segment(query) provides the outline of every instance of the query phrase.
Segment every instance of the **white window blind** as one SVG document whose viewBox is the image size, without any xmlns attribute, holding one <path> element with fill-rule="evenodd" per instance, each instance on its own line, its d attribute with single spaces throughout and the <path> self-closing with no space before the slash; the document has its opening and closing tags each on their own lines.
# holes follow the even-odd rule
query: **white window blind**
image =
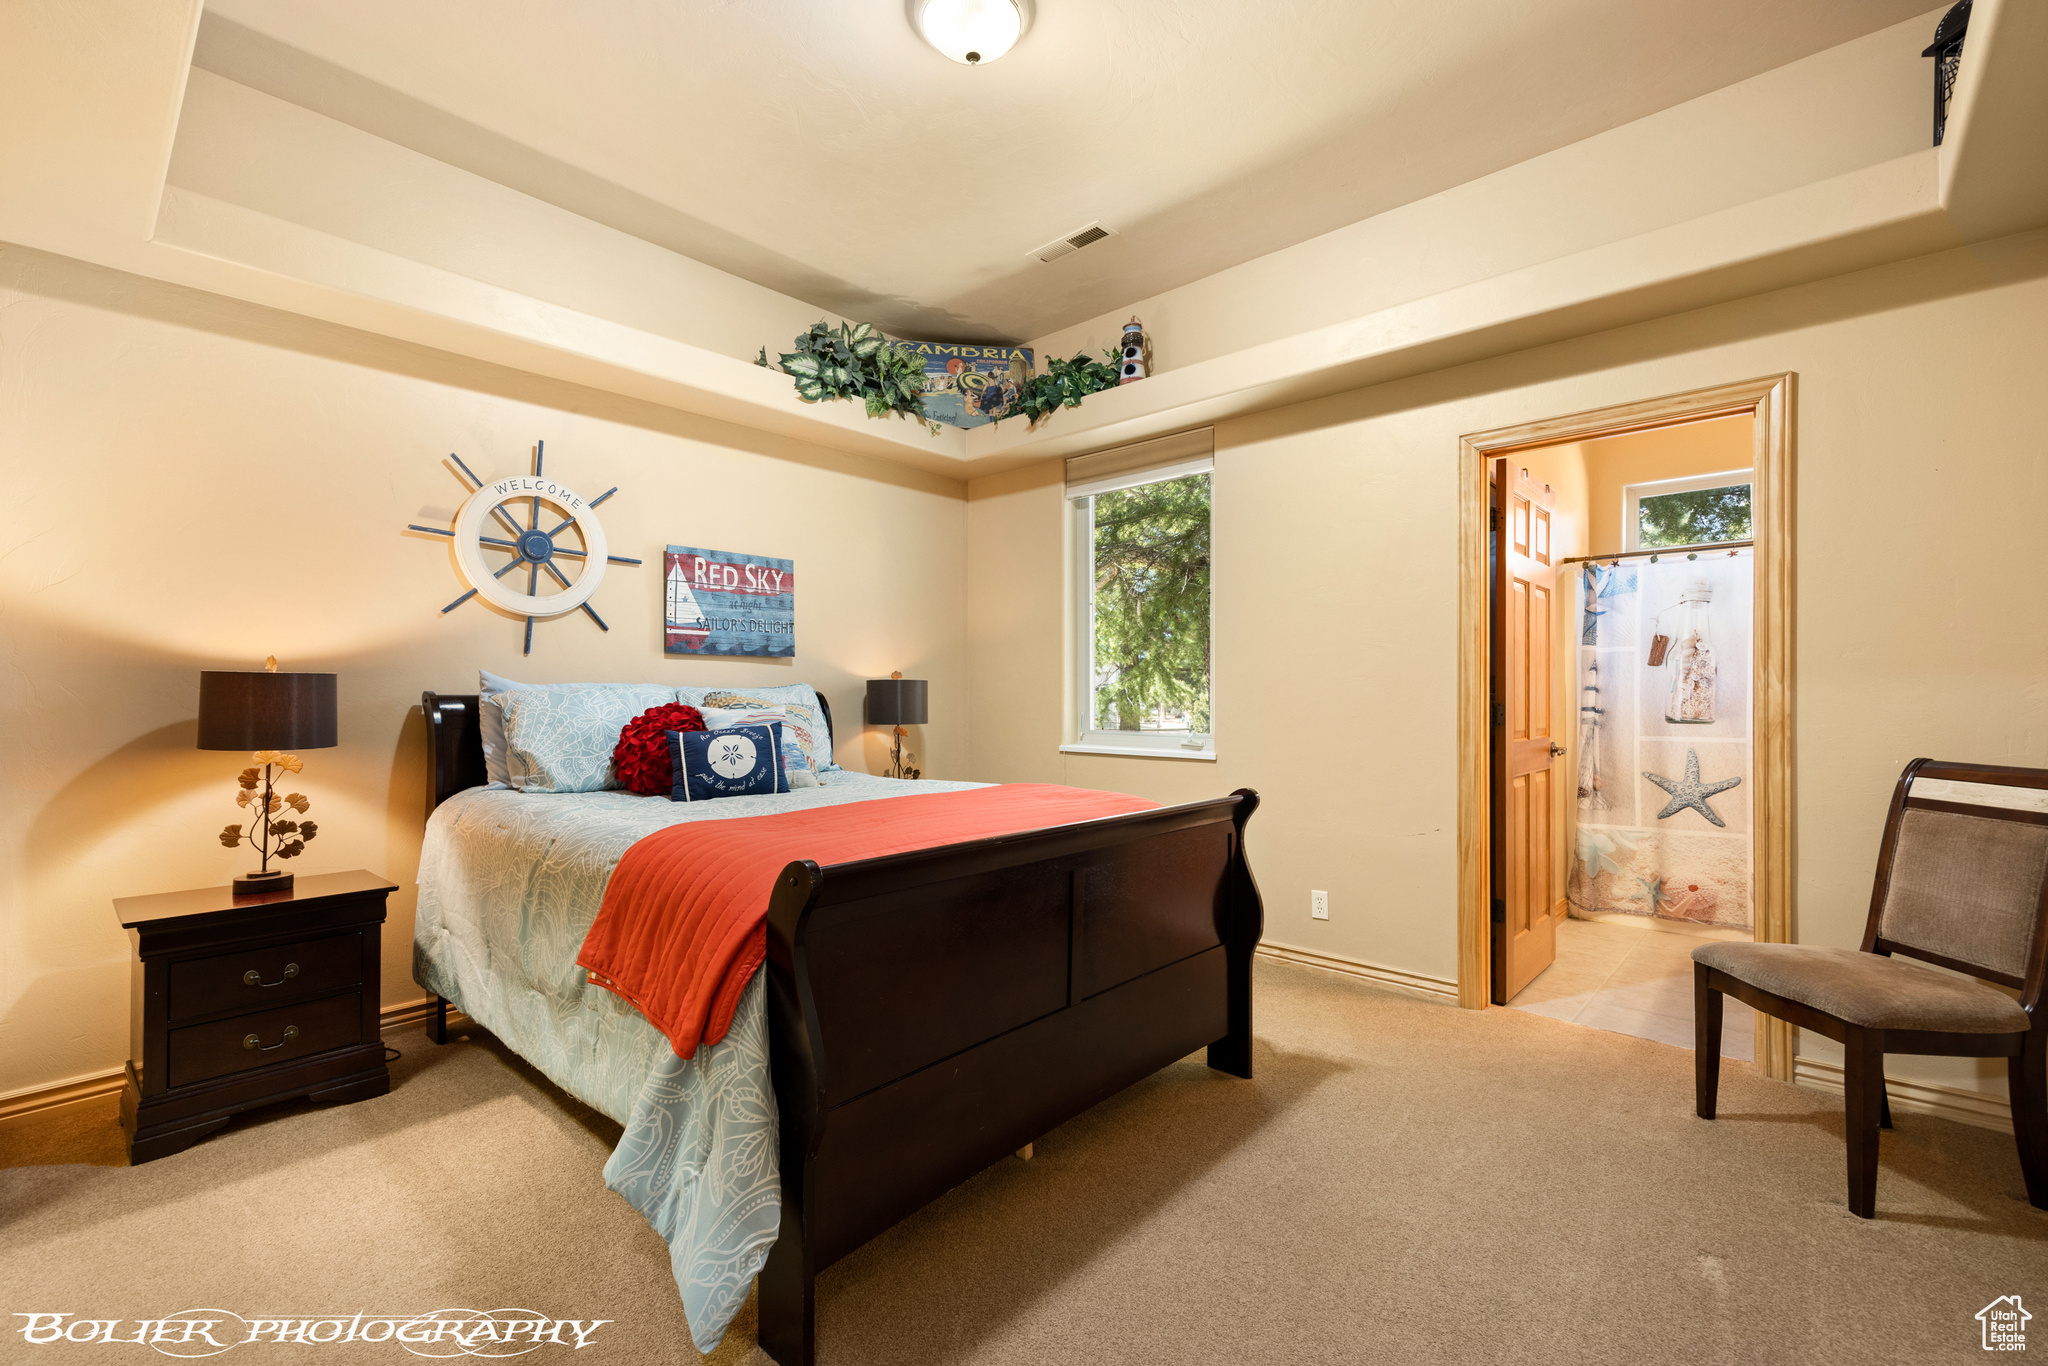
<svg viewBox="0 0 2048 1366">
<path fill-rule="evenodd" d="M 1098 494 L 1184 474 L 1201 473 L 1213 468 L 1214 428 L 1203 428 L 1066 460 L 1066 493 L 1070 499 Z"/>
</svg>

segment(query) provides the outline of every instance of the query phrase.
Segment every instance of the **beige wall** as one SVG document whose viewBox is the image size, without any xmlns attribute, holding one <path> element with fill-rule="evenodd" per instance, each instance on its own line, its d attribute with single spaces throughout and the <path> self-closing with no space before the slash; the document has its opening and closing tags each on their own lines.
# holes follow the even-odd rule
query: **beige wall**
<svg viewBox="0 0 2048 1366">
<path fill-rule="evenodd" d="M 2031 234 L 1233 421 L 1216 427 L 1217 763 L 1062 755 L 1065 527 L 1056 468 L 974 481 L 968 499 L 970 635 L 975 778 L 1062 780 L 1174 799 L 1252 785 L 1267 797 L 1247 842 L 1267 903 L 1267 940 L 1448 979 L 1456 975 L 1456 440 L 1461 434 L 1782 371 L 1795 371 L 1795 934 L 1805 942 L 1854 945 L 1861 930 L 1885 802 L 1901 765 L 1918 754 L 2048 764 L 2048 606 L 2017 587 L 2038 580 L 2048 556 L 2033 528 L 2047 476 L 2038 436 L 2048 425 L 2048 234 Z M 1899 1060 L 1901 1073 L 2002 1089 L 2002 1070 L 1943 1060 Z M 1310 888 L 1332 892 L 1331 920 L 1308 918 Z"/>
<path fill-rule="evenodd" d="M 1448 979 L 1455 971 L 1455 444 L 1458 434 L 1783 370 L 1796 370 L 1796 933 L 1807 942 L 1853 944 L 1862 922 L 1883 805 L 1899 766 L 1915 755 L 2048 763 L 2048 610 L 2022 591 L 2044 568 L 2032 516 L 2048 481 L 2035 434 L 2048 425 L 2048 234 L 2035 234 L 1224 423 L 1217 430 L 1217 763 L 1064 755 L 1066 519 L 1056 463 L 959 486 L 576 388 L 14 248 L 0 249 L 0 457 L 17 493 L 0 562 L 7 884 L 0 934 L 0 1094 L 114 1066 L 125 1053 L 126 948 L 107 903 L 112 897 L 223 881 L 246 860 L 210 841 L 227 814 L 232 757 L 192 750 L 197 669 L 281 660 L 342 673 L 344 745 L 309 755 L 304 784 L 325 826 L 308 869 L 364 866 L 410 881 L 423 808 L 418 690 L 464 688 L 478 665 L 542 682 L 582 677 L 818 683 L 851 714 L 859 679 L 896 666 L 934 682 L 927 768 L 936 776 L 1065 781 L 1176 800 L 1254 785 L 1268 798 L 1250 834 L 1273 941 Z M 622 486 L 605 519 L 628 552 L 685 539 L 794 557 L 808 574 L 795 666 L 661 658 L 656 575 L 616 566 L 598 598 L 611 634 L 575 619 L 542 625 L 533 659 L 520 658 L 518 625 L 470 605 L 439 618 L 455 587 L 445 547 L 399 528 L 450 514 L 462 491 L 438 463 L 450 449 L 516 467 L 535 437 L 548 440 L 554 471 L 580 484 Z M 394 898 L 385 1000 L 406 1001 L 410 889 Z M 1906 1075 L 1968 1081 L 1973 1064 L 1902 1060 Z M 875 766 L 881 735 L 841 741 L 841 761 Z M 1308 919 L 1309 888 L 1332 892 L 1331 921 Z"/>
<path fill-rule="evenodd" d="M 5 880 L 0 909 L 0 1094 L 115 1068 L 127 1054 L 127 942 L 108 903 L 116 897 L 222 883 L 251 861 L 213 838 L 231 820 L 235 755 L 194 750 L 198 670 L 257 666 L 273 652 L 285 667 L 339 672 L 341 746 L 308 753 L 300 782 L 323 829 L 300 871 L 370 868 L 399 882 L 385 939 L 384 1002 L 416 1001 L 408 950 L 425 795 L 420 690 L 473 691 L 479 666 L 532 682 L 597 679 L 685 683 L 816 683 L 837 707 L 839 761 L 879 771 L 883 734 L 860 729 L 860 680 L 897 668 L 932 681 L 933 723 L 911 741 L 934 777 L 966 777 L 968 756 L 963 487 L 950 481 L 18 248 L 0 247 L 0 460 L 12 492 L 0 554 L 0 624 L 8 665 L 0 685 Z M 470 603 L 444 618 L 438 610 L 460 592 L 447 543 L 403 532 L 406 522 L 447 523 L 465 491 L 443 464 L 452 450 L 487 476 L 524 468 L 535 439 L 547 441 L 548 471 L 589 495 L 619 485 L 601 512 L 615 552 L 650 559 L 646 567 L 612 566 L 593 603 L 613 628 L 606 635 L 581 614 L 537 625 L 533 656 L 521 657 L 521 623 Z M 670 540 L 793 558 L 802 584 L 794 661 L 669 660 L 661 654 L 659 552 Z"/>
</svg>

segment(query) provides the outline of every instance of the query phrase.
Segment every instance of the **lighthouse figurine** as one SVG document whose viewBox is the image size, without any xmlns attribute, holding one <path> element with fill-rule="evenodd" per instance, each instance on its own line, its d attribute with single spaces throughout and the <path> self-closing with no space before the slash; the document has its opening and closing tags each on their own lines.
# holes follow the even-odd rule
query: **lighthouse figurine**
<svg viewBox="0 0 2048 1366">
<path fill-rule="evenodd" d="M 1119 385 L 1128 384 L 1147 377 L 1149 343 L 1140 321 L 1135 315 L 1123 329 Z"/>
</svg>

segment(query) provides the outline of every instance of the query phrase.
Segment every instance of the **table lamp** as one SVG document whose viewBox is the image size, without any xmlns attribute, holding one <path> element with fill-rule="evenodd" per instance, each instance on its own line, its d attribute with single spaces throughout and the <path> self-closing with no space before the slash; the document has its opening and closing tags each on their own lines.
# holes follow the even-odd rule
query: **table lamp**
<svg viewBox="0 0 2048 1366">
<path fill-rule="evenodd" d="M 866 723 L 870 725 L 887 725 L 893 728 L 892 766 L 886 776 L 897 778 L 917 778 L 921 770 L 905 770 L 901 744 L 908 725 L 922 725 L 928 722 L 928 684 L 926 680 L 907 680 L 898 670 L 888 679 L 868 680 L 866 686 Z"/>
<path fill-rule="evenodd" d="M 274 656 L 261 672 L 201 671 L 197 748 L 204 750 L 253 750 L 254 764 L 239 773 L 237 803 L 251 816 L 246 833 L 241 823 L 227 825 L 218 836 L 224 847 L 235 848 L 245 841 L 259 851 L 260 869 L 233 880 L 233 895 L 280 893 L 293 889 L 293 873 L 268 869 L 269 858 L 295 858 L 317 834 L 316 823 L 300 819 L 311 805 L 301 793 L 277 794 L 274 778 L 304 768 L 294 750 L 333 747 L 337 744 L 337 694 L 335 673 L 278 673 Z"/>
</svg>

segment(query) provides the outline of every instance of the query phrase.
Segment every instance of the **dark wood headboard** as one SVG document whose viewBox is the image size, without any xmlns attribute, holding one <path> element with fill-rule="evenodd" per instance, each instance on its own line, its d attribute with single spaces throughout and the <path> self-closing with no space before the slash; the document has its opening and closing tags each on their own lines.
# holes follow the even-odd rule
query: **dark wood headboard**
<svg viewBox="0 0 2048 1366">
<path fill-rule="evenodd" d="M 457 792 L 485 785 L 488 781 L 481 740 L 478 694 L 445 694 L 422 692 L 422 707 L 428 729 L 428 813 Z M 822 693 L 816 693 L 827 731 L 837 742 L 829 703 Z"/>
<path fill-rule="evenodd" d="M 480 695 L 452 695 L 423 692 L 422 708 L 428 727 L 428 809 L 429 814 L 449 797 L 461 791 L 488 783 L 482 746 L 479 715 Z"/>
</svg>

